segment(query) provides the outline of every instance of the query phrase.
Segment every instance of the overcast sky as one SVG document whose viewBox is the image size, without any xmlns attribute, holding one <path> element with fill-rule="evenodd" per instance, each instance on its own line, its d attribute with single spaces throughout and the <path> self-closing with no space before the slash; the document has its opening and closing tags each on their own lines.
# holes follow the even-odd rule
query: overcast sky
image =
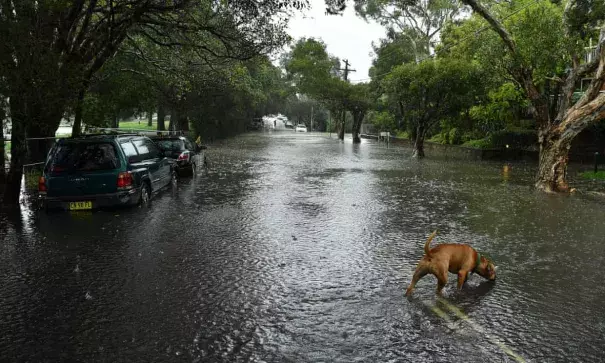
<svg viewBox="0 0 605 363">
<path fill-rule="evenodd" d="M 310 0 L 311 9 L 301 12 L 296 12 L 289 24 L 289 33 L 295 40 L 302 37 L 309 37 L 320 38 L 327 44 L 327 52 L 341 59 L 348 59 L 353 69 L 358 71 L 349 74 L 349 79 L 353 81 L 368 78 L 368 71 L 371 66 L 372 58 L 372 41 L 377 41 L 385 36 L 385 28 L 373 22 L 369 23 L 355 15 L 354 6 L 348 6 L 343 16 L 333 15 L 325 15 L 325 0 Z"/>
</svg>

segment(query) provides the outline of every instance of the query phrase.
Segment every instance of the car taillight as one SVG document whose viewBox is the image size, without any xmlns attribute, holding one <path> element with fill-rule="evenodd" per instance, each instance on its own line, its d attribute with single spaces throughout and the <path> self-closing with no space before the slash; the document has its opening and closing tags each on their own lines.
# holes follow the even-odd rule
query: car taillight
<svg viewBox="0 0 605 363">
<path fill-rule="evenodd" d="M 47 189 L 45 177 L 41 176 L 40 176 L 39 180 L 38 187 L 40 193 L 46 193 L 47 191 Z"/>
<path fill-rule="evenodd" d="M 124 189 L 132 187 L 133 181 L 132 174 L 129 172 L 121 172 L 118 174 L 117 185 L 118 189 Z"/>
<path fill-rule="evenodd" d="M 189 154 L 188 152 L 184 152 L 180 154 L 177 160 L 180 161 L 188 161 L 189 159 Z"/>
</svg>

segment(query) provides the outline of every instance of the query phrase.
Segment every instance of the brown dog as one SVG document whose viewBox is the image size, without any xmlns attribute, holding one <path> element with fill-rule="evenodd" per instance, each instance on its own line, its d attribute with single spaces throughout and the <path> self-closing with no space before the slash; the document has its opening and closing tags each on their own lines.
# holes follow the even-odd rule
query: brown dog
<svg viewBox="0 0 605 363">
<path fill-rule="evenodd" d="M 419 279 L 430 273 L 436 276 L 438 280 L 437 293 L 441 295 L 443 287 L 446 285 L 448 278 L 448 271 L 458 275 L 458 289 L 461 289 L 468 277 L 472 273 L 477 273 L 481 276 L 492 281 L 496 280 L 496 268 L 492 262 L 485 257 L 480 255 L 476 250 L 465 244 L 441 244 L 429 250 L 429 246 L 438 231 L 434 231 L 429 237 L 424 246 L 425 255 L 418 264 L 410 284 L 405 293 L 406 296 L 410 295 Z"/>
</svg>

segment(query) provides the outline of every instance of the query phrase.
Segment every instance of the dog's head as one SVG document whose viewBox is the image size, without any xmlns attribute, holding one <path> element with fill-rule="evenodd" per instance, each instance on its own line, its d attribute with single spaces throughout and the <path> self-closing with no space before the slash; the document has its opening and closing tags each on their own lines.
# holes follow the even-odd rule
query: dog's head
<svg viewBox="0 0 605 363">
<path fill-rule="evenodd" d="M 493 262 L 487 258 L 483 256 L 481 256 L 481 260 L 480 264 L 476 270 L 479 275 L 493 282 L 496 278 L 496 271 L 497 267 L 493 264 Z"/>
</svg>

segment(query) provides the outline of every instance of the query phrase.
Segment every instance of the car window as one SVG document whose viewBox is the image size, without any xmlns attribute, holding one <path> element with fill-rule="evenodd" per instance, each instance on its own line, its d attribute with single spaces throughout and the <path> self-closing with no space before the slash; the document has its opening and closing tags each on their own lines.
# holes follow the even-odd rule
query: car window
<svg viewBox="0 0 605 363">
<path fill-rule="evenodd" d="M 183 140 L 173 139 L 167 139 L 165 140 L 157 140 L 156 142 L 161 149 L 166 150 L 183 151 L 185 150 L 185 146 L 182 141 Z"/>
<path fill-rule="evenodd" d="M 124 142 L 120 143 L 120 145 L 126 156 L 128 158 L 139 155 L 138 154 L 137 151 L 134 146 L 130 141 L 126 141 L 128 142 Z"/>
<path fill-rule="evenodd" d="M 87 143 L 68 143 L 58 146 L 53 154 L 48 168 L 51 173 L 57 173 L 73 171 L 88 171 L 111 170 L 118 168 L 120 164 L 115 147 L 112 143 Z"/>
<path fill-rule="evenodd" d="M 141 160 L 158 158 L 159 154 L 159 150 L 157 146 L 149 139 L 137 139 L 133 141 L 133 142 L 140 156 Z"/>
</svg>

